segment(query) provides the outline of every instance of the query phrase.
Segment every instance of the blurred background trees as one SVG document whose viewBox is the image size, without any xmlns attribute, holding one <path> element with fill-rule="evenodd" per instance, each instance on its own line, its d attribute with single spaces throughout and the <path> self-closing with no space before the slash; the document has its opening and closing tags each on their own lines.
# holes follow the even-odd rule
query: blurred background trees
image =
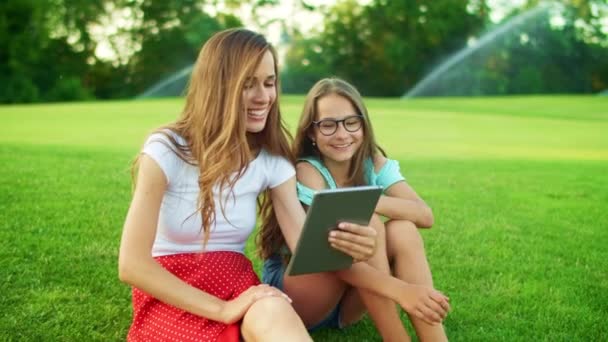
<svg viewBox="0 0 608 342">
<path fill-rule="evenodd" d="M 157 81 L 194 61 L 202 44 L 216 31 L 230 27 L 243 26 L 239 19 L 228 13 L 216 13 L 212 16 L 203 9 L 204 1 L 185 0 L 156 1 L 152 0 L 3 0 L 0 5 L 0 102 L 8 103 L 19 102 L 54 101 L 132 97 L 140 93 Z"/>
<path fill-rule="evenodd" d="M 248 25 L 269 35 L 279 26 L 283 91 L 289 93 L 305 93 L 318 78 L 335 75 L 353 82 L 366 96 L 401 96 L 452 55 L 466 47 L 473 52 L 445 72 L 420 95 L 469 95 L 547 93 L 596 93 L 608 88 L 608 6 L 604 0 L 567 0 L 559 2 L 489 43 L 477 46 L 479 39 L 506 22 L 543 4 L 536 0 L 530 0 L 518 7 L 508 6 L 509 2 L 478 0 L 374 0 L 368 1 L 340 0 L 330 5 L 316 5 L 311 1 L 291 1 L 292 14 L 268 20 L 264 14 L 286 5 L 275 0 L 229 1 L 214 0 L 5 0 L 0 3 L 0 103 L 126 98 L 134 97 L 179 71 L 188 71 L 203 43 L 215 32 L 224 28 Z M 323 13 L 323 22 L 313 30 L 305 31 L 297 24 L 313 13 Z M 183 79 L 162 95 L 178 95 L 184 87 L 187 72 Z M 500 20 L 492 19 L 497 10 L 504 12 Z M 269 25 L 279 20 L 280 26 Z"/>
<path fill-rule="evenodd" d="M 285 91 L 298 91 L 311 87 L 311 81 L 327 75 L 337 75 L 354 83 L 363 94 L 378 96 L 399 96 L 421 78 L 429 63 L 462 47 L 468 37 L 483 29 L 488 12 L 487 6 L 484 1 L 474 1 L 474 6 L 467 0 L 398 1 L 374 0 L 365 7 L 353 0 L 347 0 L 339 3 L 330 9 L 325 21 L 324 30 L 313 37 L 295 40 L 293 46 L 288 55 Z M 292 84 L 290 78 L 301 79 L 293 73 L 310 76 L 301 78 L 303 84 Z"/>
</svg>

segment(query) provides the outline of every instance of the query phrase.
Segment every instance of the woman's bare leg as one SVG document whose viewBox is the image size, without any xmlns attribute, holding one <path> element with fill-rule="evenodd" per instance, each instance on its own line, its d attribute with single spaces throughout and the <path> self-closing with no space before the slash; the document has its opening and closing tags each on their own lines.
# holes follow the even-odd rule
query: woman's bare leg
<svg viewBox="0 0 608 342">
<path fill-rule="evenodd" d="M 386 223 L 387 241 L 387 252 L 394 271 L 394 275 L 405 282 L 432 287 L 433 283 L 431 272 L 425 253 L 424 244 L 417 227 L 412 222 L 403 220 L 392 220 Z M 416 317 L 409 315 L 411 321 L 415 329 L 418 336 L 421 341 L 448 341 L 445 332 L 441 324 L 431 325 Z"/>
<path fill-rule="evenodd" d="M 268 297 L 256 301 L 249 309 L 245 315 L 241 327 L 241 333 L 246 341 L 312 341 L 303 323 L 291 305 L 284 298 L 276 297 Z"/>
</svg>

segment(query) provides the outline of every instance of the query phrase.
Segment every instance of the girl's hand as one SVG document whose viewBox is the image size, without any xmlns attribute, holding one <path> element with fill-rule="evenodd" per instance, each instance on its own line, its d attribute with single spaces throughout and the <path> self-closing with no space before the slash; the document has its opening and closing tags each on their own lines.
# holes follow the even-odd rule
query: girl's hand
<svg viewBox="0 0 608 342">
<path fill-rule="evenodd" d="M 377 244 L 376 237 L 377 235 L 376 230 L 368 226 L 363 226 L 356 224 L 343 222 L 338 225 L 338 229 L 330 231 L 328 241 L 332 247 L 345 253 L 353 257 L 355 262 L 366 261 L 374 255 Z"/>
<path fill-rule="evenodd" d="M 426 286 L 407 284 L 405 288 L 399 296 L 399 304 L 407 313 L 422 320 L 431 325 L 441 323 L 446 316 L 450 309 L 449 298 L 444 295 L 440 292 L 432 288 Z"/>
<path fill-rule="evenodd" d="M 224 304 L 220 316 L 221 317 L 220 322 L 227 324 L 231 324 L 241 320 L 252 304 L 258 300 L 268 297 L 282 297 L 290 303 L 293 301 L 288 296 L 276 288 L 265 284 L 256 285 L 251 287 L 242 293 L 237 298 L 224 302 Z"/>
</svg>

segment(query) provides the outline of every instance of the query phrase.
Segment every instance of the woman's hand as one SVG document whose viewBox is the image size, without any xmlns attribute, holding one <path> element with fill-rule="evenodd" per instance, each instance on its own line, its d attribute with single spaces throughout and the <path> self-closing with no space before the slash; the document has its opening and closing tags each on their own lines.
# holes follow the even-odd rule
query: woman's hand
<svg viewBox="0 0 608 342">
<path fill-rule="evenodd" d="M 441 323 L 446 316 L 450 309 L 449 298 L 444 295 L 440 292 L 432 288 L 425 286 L 409 284 L 405 284 L 406 287 L 399 296 L 399 304 L 407 313 L 422 320 L 431 325 Z"/>
<path fill-rule="evenodd" d="M 224 304 L 220 316 L 220 322 L 227 324 L 231 324 L 241 320 L 252 304 L 261 299 L 268 297 L 282 297 L 290 303 L 293 301 L 289 297 L 277 288 L 265 284 L 261 284 L 249 288 L 234 299 L 224 302 Z"/>
<path fill-rule="evenodd" d="M 356 224 L 343 222 L 338 225 L 338 229 L 330 231 L 328 240 L 332 247 L 345 253 L 353 257 L 355 262 L 366 261 L 374 255 L 377 244 L 376 240 L 377 236 L 376 230 L 368 226 L 363 226 Z"/>
</svg>

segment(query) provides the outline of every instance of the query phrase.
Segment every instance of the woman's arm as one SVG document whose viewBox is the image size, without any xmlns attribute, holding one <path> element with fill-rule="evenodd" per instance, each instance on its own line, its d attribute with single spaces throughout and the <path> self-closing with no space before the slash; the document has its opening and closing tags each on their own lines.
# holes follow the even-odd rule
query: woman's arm
<svg viewBox="0 0 608 342">
<path fill-rule="evenodd" d="M 376 207 L 375 212 L 390 219 L 399 219 L 412 221 L 418 228 L 430 228 L 433 224 L 434 220 L 432 210 L 405 181 L 399 181 L 390 186 L 380 198 Z M 387 161 L 386 157 L 380 156 L 374 162 L 376 166 L 376 170 L 379 170 Z"/>
<path fill-rule="evenodd" d="M 164 302 L 197 315 L 225 323 L 231 323 L 240 320 L 251 304 L 258 298 L 264 295 L 279 295 L 277 291 L 266 287 L 267 291 L 261 288 L 246 292 L 231 302 L 227 302 L 189 285 L 159 265 L 152 257 L 151 251 L 155 236 L 161 202 L 167 186 L 167 181 L 163 172 L 154 160 L 144 154 L 140 157 L 140 164 L 135 191 L 124 225 L 119 254 L 119 276 L 120 280 L 138 288 Z"/>
</svg>

